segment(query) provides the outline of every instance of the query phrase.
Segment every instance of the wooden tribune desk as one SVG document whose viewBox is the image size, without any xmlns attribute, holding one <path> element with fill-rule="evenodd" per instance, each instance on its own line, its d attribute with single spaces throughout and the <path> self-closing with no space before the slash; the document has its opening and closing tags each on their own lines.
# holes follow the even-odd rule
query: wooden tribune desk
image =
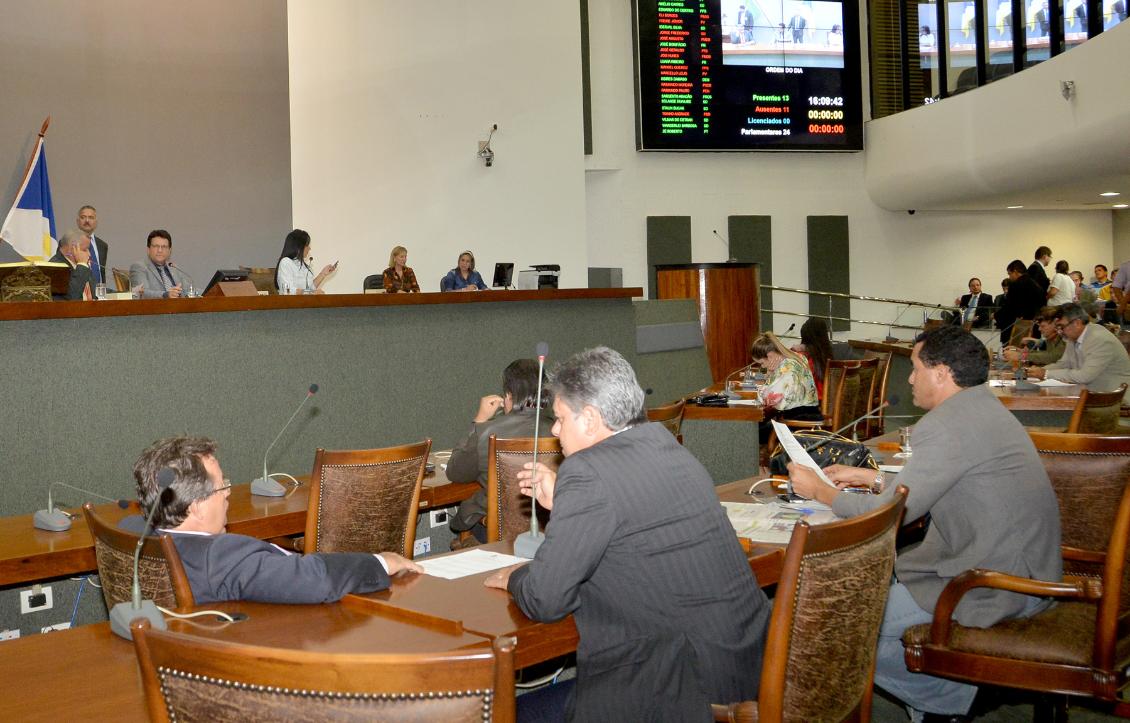
<svg viewBox="0 0 1130 723">
<path fill-rule="evenodd" d="M 0 587 L 82 573 L 97 569 L 92 538 L 78 509 L 70 530 L 63 532 L 48 532 L 34 528 L 31 514 L 0 519 Z M 250 495 L 250 485 L 244 484 L 233 486 L 229 500 L 227 531 L 264 539 L 300 534 L 305 530 L 309 490 L 305 477 L 298 477 L 304 483 L 284 497 L 259 497 Z M 427 477 L 421 492 L 419 511 L 451 505 L 468 498 L 478 489 L 478 483 L 447 483 L 430 486 Z M 125 516 L 139 514 L 139 507 L 134 501 L 127 510 L 109 503 L 98 506 L 96 510 L 102 519 L 115 523 Z M 445 477 L 435 481 L 447 482 Z"/>
</svg>

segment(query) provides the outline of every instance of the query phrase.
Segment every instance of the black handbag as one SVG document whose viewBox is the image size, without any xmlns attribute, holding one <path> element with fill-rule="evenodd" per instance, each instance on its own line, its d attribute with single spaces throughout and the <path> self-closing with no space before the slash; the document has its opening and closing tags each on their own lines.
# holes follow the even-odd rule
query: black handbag
<svg viewBox="0 0 1130 723">
<path fill-rule="evenodd" d="M 878 471 L 879 467 L 868 448 L 863 444 L 825 430 L 814 429 L 796 431 L 794 435 L 799 444 L 807 450 L 809 455 L 820 468 L 835 464 L 857 467 L 866 467 Z M 779 442 L 771 452 L 769 468 L 772 475 L 786 475 L 790 459 Z"/>
</svg>

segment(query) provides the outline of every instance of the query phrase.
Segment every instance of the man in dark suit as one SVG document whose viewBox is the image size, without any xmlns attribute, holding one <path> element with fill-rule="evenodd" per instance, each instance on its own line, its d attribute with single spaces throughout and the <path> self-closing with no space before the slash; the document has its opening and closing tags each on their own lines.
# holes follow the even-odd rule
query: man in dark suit
<svg viewBox="0 0 1130 723">
<path fill-rule="evenodd" d="M 480 542 L 486 542 L 486 531 L 482 521 L 486 514 L 486 488 L 488 476 L 488 452 L 489 436 L 494 435 L 498 438 L 528 438 L 534 435 L 539 366 L 535 359 L 519 359 L 509 364 L 503 372 L 502 387 L 503 395 L 492 394 L 483 397 L 467 437 L 453 449 L 446 470 L 446 477 L 453 482 L 477 482 L 482 486 L 472 497 L 461 503 L 450 523 L 451 530 L 461 535 L 452 543 L 453 549 L 474 543 L 461 533 L 469 532 Z M 542 418 L 544 425 L 550 415 L 544 414 Z"/>
<path fill-rule="evenodd" d="M 423 572 L 415 563 L 395 553 L 338 553 L 299 555 L 254 538 L 225 532 L 230 484 L 224 479 L 213 441 L 203 438 L 177 437 L 160 440 L 144 451 L 133 467 L 140 507 L 147 515 L 155 505 L 153 528 L 171 534 L 197 603 L 242 600 L 290 604 L 334 602 L 350 592 L 370 592 L 388 588 L 390 577 L 409 572 Z M 123 520 L 121 526 L 138 534 L 144 521 L 136 516 Z M 164 490 L 158 481 L 168 468 L 173 472 L 171 483 Z"/>
<path fill-rule="evenodd" d="M 1022 319 L 1033 319 L 1046 302 L 1046 293 L 1031 279 L 1022 261 L 1016 258 L 1007 266 L 1008 276 L 1010 281 L 1004 302 L 996 312 L 995 317 L 997 325 L 1001 330 L 1000 338 L 1003 344 L 1008 344 L 1012 331 L 1012 327 Z"/>
<path fill-rule="evenodd" d="M 59 263 L 67 263 L 71 268 L 71 273 L 68 291 L 66 294 L 52 294 L 54 300 L 88 300 L 94 298 L 94 285 L 92 274 L 90 254 L 86 236 L 78 230 L 70 230 L 63 234 L 58 243 L 58 250 L 48 261 Z"/>
<path fill-rule="evenodd" d="M 91 268 L 95 286 L 99 283 L 109 283 L 106 276 L 108 251 L 108 244 L 99 236 L 95 235 L 98 222 L 96 209 L 89 205 L 84 205 L 79 210 L 77 217 L 78 228 L 89 237 L 91 244 Z"/>
<path fill-rule="evenodd" d="M 1031 278 L 1045 293 L 1045 298 L 1050 285 L 1050 280 L 1045 269 L 1050 263 L 1052 252 L 1050 248 L 1045 246 L 1039 246 L 1034 255 L 1034 261 L 1028 266 L 1027 273 Z"/>
<path fill-rule="evenodd" d="M 486 580 L 488 586 L 508 589 L 523 612 L 534 620 L 550 622 L 574 613 L 579 638 L 575 691 L 567 709 L 569 719 L 588 721 L 710 721 L 710 705 L 756 698 L 769 608 L 704 468 L 661 424 L 645 422 L 644 397 L 631 367 L 618 352 L 603 347 L 580 352 L 557 368 L 549 387 L 554 397 L 555 433 L 566 457 L 555 477 L 544 465 L 519 475 L 523 490 L 553 511 L 544 541 L 530 563 L 500 571 Z"/>
<path fill-rule="evenodd" d="M 971 322 L 975 328 L 989 327 L 992 322 L 992 308 L 993 300 L 990 294 L 982 293 L 981 280 L 975 277 L 969 280 L 968 285 L 970 293 L 962 296 L 954 302 L 963 310 L 960 316 L 960 323 Z"/>
</svg>

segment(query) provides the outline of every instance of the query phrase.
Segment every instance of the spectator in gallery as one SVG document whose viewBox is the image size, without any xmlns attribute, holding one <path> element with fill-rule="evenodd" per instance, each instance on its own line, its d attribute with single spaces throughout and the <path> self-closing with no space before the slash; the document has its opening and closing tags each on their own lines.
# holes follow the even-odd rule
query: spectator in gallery
<svg viewBox="0 0 1130 723">
<path fill-rule="evenodd" d="M 1034 253 L 1034 260 L 1029 266 L 1027 272 L 1028 276 L 1046 293 L 1049 289 L 1050 279 L 1046 271 L 1046 267 L 1049 266 L 1052 255 L 1052 250 L 1046 246 L 1039 246 Z"/>
<path fill-rule="evenodd" d="M 840 24 L 834 24 L 828 33 L 826 42 L 829 47 L 843 47 L 843 32 Z"/>
<path fill-rule="evenodd" d="M 1050 280 L 1047 292 L 1048 306 L 1058 306 L 1074 301 L 1075 295 L 1075 283 L 1068 274 L 1070 266 L 1066 260 L 1059 260 L 1055 267 L 1055 273 Z"/>
<path fill-rule="evenodd" d="M 419 293 L 420 289 L 413 270 L 406 266 L 407 252 L 406 247 L 398 245 L 393 248 L 390 253 L 389 267 L 383 271 L 383 285 L 386 293 Z"/>
<path fill-rule="evenodd" d="M 922 25 L 920 31 L 919 44 L 920 48 L 932 48 L 936 47 L 936 40 L 934 35 L 931 30 L 930 26 Z"/>
<path fill-rule="evenodd" d="M 959 324 L 971 323 L 973 327 L 980 328 L 989 327 L 991 323 L 993 300 L 989 294 L 983 293 L 980 279 L 975 277 L 968 280 L 969 293 L 955 299 L 954 305 L 959 306 L 962 311 L 959 317 Z"/>
<path fill-rule="evenodd" d="M 316 276 L 307 261 L 311 258 L 311 238 L 309 233 L 300 229 L 293 229 L 285 238 L 284 245 L 277 263 L 275 277 L 275 287 L 282 294 L 324 294 L 325 292 L 321 287 L 327 277 L 337 269 L 337 263 L 326 265 Z"/>
<path fill-rule="evenodd" d="M 447 292 L 452 291 L 473 291 L 486 290 L 487 287 L 480 275 L 475 269 L 475 259 L 473 253 L 468 250 L 459 255 L 456 268 L 451 269 L 441 281 L 441 291 Z"/>
<path fill-rule="evenodd" d="M 1073 301 L 1081 304 L 1090 311 L 1096 301 L 1096 294 L 1084 283 L 1082 274 L 1078 271 L 1072 271 L 1068 274 L 1075 284 L 1075 295 Z"/>
</svg>

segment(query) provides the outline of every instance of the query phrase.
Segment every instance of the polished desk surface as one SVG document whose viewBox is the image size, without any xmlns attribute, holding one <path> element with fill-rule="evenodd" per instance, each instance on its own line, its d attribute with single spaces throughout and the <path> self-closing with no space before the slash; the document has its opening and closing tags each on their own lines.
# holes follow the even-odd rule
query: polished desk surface
<svg viewBox="0 0 1130 723">
<path fill-rule="evenodd" d="M 75 514 L 70 531 L 50 532 L 34 528 L 31 514 L 0 519 L 0 587 L 96 570 L 93 542 L 80 509 L 68 510 Z M 307 477 L 297 477 L 303 483 L 292 489 L 283 497 L 263 497 L 251 495 L 249 484 L 234 485 L 229 500 L 227 531 L 264 539 L 304 533 L 309 492 Z M 418 509 L 423 510 L 455 504 L 471 496 L 479 488 L 477 483 L 449 483 L 438 465 L 436 474 L 425 478 Z M 96 511 L 102 519 L 115 523 L 126 516 L 140 513 L 135 501 L 125 511 L 112 502 L 97 506 Z"/>
<path fill-rule="evenodd" d="M 9 302 L 0 304 L 0 321 L 14 320 L 163 315 L 169 314 L 238 312 L 304 308 L 392 307 L 399 306 L 544 301 L 592 300 L 641 297 L 643 293 L 640 287 L 587 289 L 492 290 L 479 293 L 354 294 L 276 295 L 107 301 Z"/>
<path fill-rule="evenodd" d="M 762 407 L 749 405 L 738 405 L 722 407 L 699 406 L 688 401 L 684 408 L 684 419 L 695 419 L 758 422 L 762 421 L 765 417 Z M 696 396 L 700 394 L 716 394 L 721 392 L 724 387 L 723 382 L 718 382 L 688 396 Z M 758 394 L 754 391 L 748 391 L 738 390 L 737 392 L 742 399 L 756 399 Z"/>
<path fill-rule="evenodd" d="M 34 635 L 3 643 L 0 651 L 9 674 L 0 676 L 0 719 L 9 721 L 66 720 L 148 721 L 133 644 L 114 635 L 105 622 L 54 633 Z M 440 629 L 402 621 L 344 604 L 298 606 L 249 603 L 222 603 L 203 607 L 248 615 L 246 619 L 233 624 L 214 618 L 198 618 L 193 621 L 168 620 L 169 630 L 217 640 L 317 652 L 358 653 L 441 652 L 489 645 L 485 638 L 452 628 Z"/>
<path fill-rule="evenodd" d="M 992 392 L 1009 410 L 1034 411 L 1072 411 L 1078 402 L 1082 388 L 1080 384 L 1060 387 L 1041 387 L 1035 391 L 1017 391 L 1012 387 L 990 386 Z"/>
</svg>

